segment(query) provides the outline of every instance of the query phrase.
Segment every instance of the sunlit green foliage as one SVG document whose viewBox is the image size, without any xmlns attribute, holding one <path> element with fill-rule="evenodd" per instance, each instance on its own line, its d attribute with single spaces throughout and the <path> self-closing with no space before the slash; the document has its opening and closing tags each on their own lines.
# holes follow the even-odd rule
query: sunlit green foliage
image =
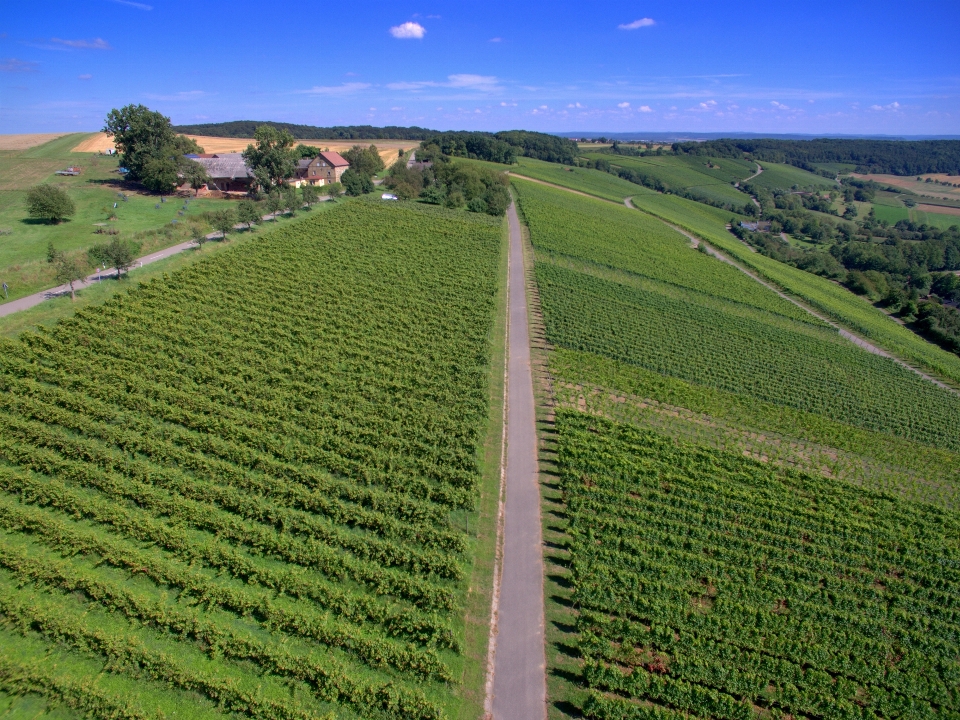
<svg viewBox="0 0 960 720">
<path fill-rule="evenodd" d="M 588 718 L 646 719 L 792 717 L 941 717 L 960 711 L 957 618 L 960 606 L 955 589 L 960 580 L 960 524 L 954 514 L 742 457 L 673 441 L 663 436 L 566 410 L 557 412 L 558 464 L 566 508 L 580 666 L 581 709 Z"/>
<path fill-rule="evenodd" d="M 125 294 L 38 334 L 4 343 L 0 364 L 0 405 L 5 417 L 0 437 L 0 649 L 0 684 L 7 693 L 35 692 L 97 717 L 208 717 L 222 715 L 272 718 L 369 717 L 441 718 L 458 705 L 452 688 L 464 663 L 462 603 L 469 540 L 450 523 L 450 513 L 474 506 L 479 475 L 477 450 L 486 424 L 487 368 L 501 238 L 500 222 L 482 216 L 354 201 Z"/>
</svg>

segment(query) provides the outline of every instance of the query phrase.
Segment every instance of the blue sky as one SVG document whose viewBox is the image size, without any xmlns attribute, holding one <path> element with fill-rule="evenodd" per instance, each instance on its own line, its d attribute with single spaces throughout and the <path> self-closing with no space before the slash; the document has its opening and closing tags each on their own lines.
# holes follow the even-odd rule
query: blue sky
<svg viewBox="0 0 960 720">
<path fill-rule="evenodd" d="M 797 133 L 960 134 L 960 2 L 955 0 L 788 2 L 758 1 L 580 2 L 476 1 L 362 2 L 214 2 L 170 0 L 9 0 L 0 11 L 0 133 L 99 130 L 107 110 L 129 103 L 142 103 L 182 124 L 253 118 L 313 124 L 419 125 L 439 129 L 532 129 L 548 131 L 739 131 Z"/>
</svg>

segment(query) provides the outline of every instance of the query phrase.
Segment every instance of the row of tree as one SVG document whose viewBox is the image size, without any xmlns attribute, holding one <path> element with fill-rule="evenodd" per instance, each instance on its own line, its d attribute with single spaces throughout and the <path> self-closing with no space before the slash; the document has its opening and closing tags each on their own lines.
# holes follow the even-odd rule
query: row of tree
<svg viewBox="0 0 960 720">
<path fill-rule="evenodd" d="M 268 125 L 278 131 L 285 131 L 298 140 L 320 140 L 324 139 L 337 140 L 409 140 L 418 141 L 427 139 L 437 134 L 437 131 L 416 127 L 400 127 L 396 126 L 376 127 L 367 125 L 320 127 L 308 125 L 263 121 L 242 120 L 219 123 L 211 123 L 174 126 L 175 131 L 185 134 L 215 137 L 242 138 L 252 137 L 257 128 Z"/>
</svg>

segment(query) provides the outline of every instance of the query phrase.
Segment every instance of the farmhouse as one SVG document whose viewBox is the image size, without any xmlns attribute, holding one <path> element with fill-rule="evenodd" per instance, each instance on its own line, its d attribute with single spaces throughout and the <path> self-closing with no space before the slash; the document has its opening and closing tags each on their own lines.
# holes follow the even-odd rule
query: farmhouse
<svg viewBox="0 0 960 720">
<path fill-rule="evenodd" d="M 338 152 L 324 151 L 314 158 L 304 158 L 300 160 L 297 167 L 296 178 L 302 182 L 307 182 L 312 185 L 321 185 L 339 182 L 344 171 L 349 168 L 349 164 Z"/>
<path fill-rule="evenodd" d="M 204 167 L 209 177 L 206 187 L 207 190 L 213 191 L 245 193 L 249 191 L 254 178 L 253 172 L 246 164 L 241 153 L 221 153 L 217 154 L 193 154 L 186 156 Z"/>
</svg>

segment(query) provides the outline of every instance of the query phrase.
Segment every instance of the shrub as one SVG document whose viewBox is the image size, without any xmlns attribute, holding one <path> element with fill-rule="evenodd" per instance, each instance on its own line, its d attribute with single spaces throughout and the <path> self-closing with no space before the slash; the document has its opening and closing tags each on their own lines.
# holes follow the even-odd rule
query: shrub
<svg viewBox="0 0 960 720">
<path fill-rule="evenodd" d="M 76 213 L 76 207 L 73 201 L 63 189 L 55 186 L 43 184 L 32 188 L 28 191 L 26 201 L 28 213 L 30 217 L 57 224 Z"/>
</svg>

